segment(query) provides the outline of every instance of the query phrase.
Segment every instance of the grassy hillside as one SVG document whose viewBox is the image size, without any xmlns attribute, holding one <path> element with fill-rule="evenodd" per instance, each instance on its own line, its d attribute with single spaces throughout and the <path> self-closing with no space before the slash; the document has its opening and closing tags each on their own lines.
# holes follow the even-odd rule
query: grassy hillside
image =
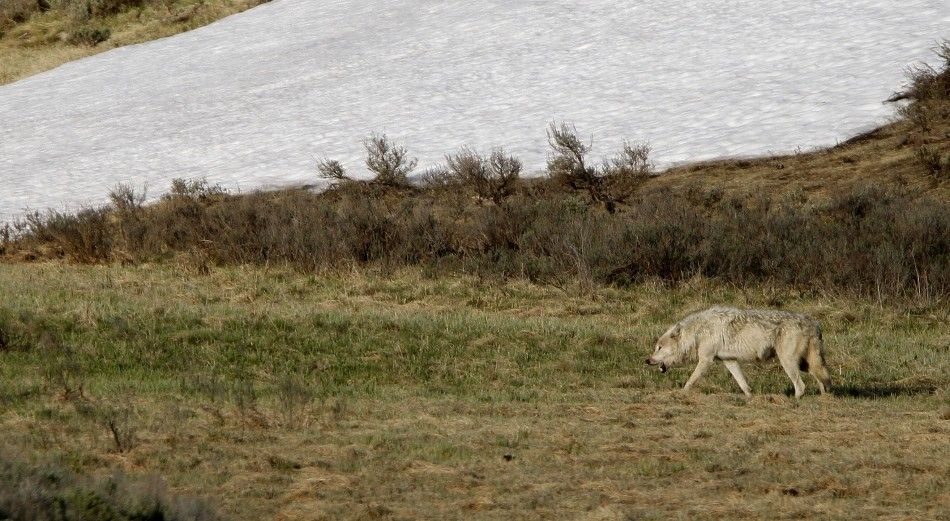
<svg viewBox="0 0 950 521">
<path fill-rule="evenodd" d="M 682 168 L 656 175 L 625 166 L 588 176 L 589 165 L 569 164 L 565 175 L 553 159 L 549 177 L 538 179 L 507 178 L 490 170 L 490 159 L 464 151 L 452 157 L 452 168 L 409 179 L 354 181 L 325 162 L 324 176 L 336 175 L 334 189 L 317 192 L 306 189 L 230 194 L 200 182 L 177 182 L 170 192 L 154 203 L 144 204 L 141 195 L 124 187 L 114 191 L 111 205 L 74 214 L 36 213 L 9 229 L 0 242 L 0 251 L 18 260 L 62 258 L 81 263 L 161 261 L 183 252 L 200 265 L 285 264 L 306 271 L 330 269 L 420 267 L 434 273 L 523 279 L 560 286 L 579 279 L 587 284 L 625 285 L 656 277 L 674 284 L 700 275 L 736 285 L 778 284 L 822 294 L 843 292 L 880 301 L 910 299 L 945 303 L 950 294 L 950 174 L 950 124 L 950 116 L 925 132 L 904 121 L 834 149 L 787 157 L 726 161 Z M 923 152 L 937 153 L 937 170 L 920 159 Z M 502 154 L 498 161 L 518 161 Z M 399 147 L 383 140 L 383 147 Z"/>
<path fill-rule="evenodd" d="M 656 179 L 655 186 L 684 191 L 691 186 L 717 187 L 726 192 L 751 194 L 763 192 L 779 195 L 785 194 L 815 200 L 825 200 L 853 187 L 871 184 L 880 186 L 903 187 L 916 193 L 925 194 L 944 202 L 950 202 L 950 170 L 942 170 L 950 166 L 935 167 L 921 159 L 925 151 L 938 151 L 943 154 L 945 165 L 950 158 L 950 138 L 947 122 L 941 122 L 926 131 L 906 120 L 901 120 L 857 136 L 836 146 L 812 152 L 756 158 L 712 161 L 686 165 L 672 169 Z"/>
<path fill-rule="evenodd" d="M 70 266 L 54 263 L 0 266 L 3 342 L 0 351 L 0 426 L 6 451 L 88 474 L 122 471 L 163 476 L 172 491 L 207 497 L 224 516 L 235 519 L 518 518 L 664 519 L 677 514 L 695 519 L 888 518 L 939 519 L 950 485 L 950 343 L 947 306 L 882 307 L 860 300 L 809 297 L 783 287 L 742 291 L 699 278 L 674 288 L 649 282 L 626 289 L 569 287 L 564 290 L 522 282 L 497 283 L 469 277 L 428 278 L 413 270 L 385 274 L 305 274 L 274 268 L 214 268 L 201 274 L 184 258 L 181 263 L 135 266 Z M 777 364 L 746 368 L 757 397 L 743 399 L 722 367 L 712 370 L 697 393 L 679 393 L 689 367 L 662 374 L 642 363 L 658 333 L 684 313 L 713 303 L 783 307 L 811 313 L 824 324 L 836 396 L 817 396 L 813 382 L 801 403 L 787 396 L 791 386 Z"/>
<path fill-rule="evenodd" d="M 139 43 L 175 34 L 202 26 L 221 18 L 263 3 L 268 0 L 4 0 L 0 5 L 0 85 L 53 68 L 66 62 L 124 45 Z"/>
</svg>

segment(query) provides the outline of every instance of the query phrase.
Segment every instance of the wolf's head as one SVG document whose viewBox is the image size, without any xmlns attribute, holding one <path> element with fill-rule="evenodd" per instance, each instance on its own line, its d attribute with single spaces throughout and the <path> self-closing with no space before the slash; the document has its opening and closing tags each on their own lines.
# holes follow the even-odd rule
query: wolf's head
<svg viewBox="0 0 950 521">
<path fill-rule="evenodd" d="M 682 361 L 685 355 L 686 350 L 682 348 L 681 339 L 682 334 L 680 324 L 676 324 L 664 333 L 658 340 L 655 346 L 653 354 L 646 360 L 646 364 L 659 366 L 660 372 L 665 372 L 669 367 Z"/>
</svg>

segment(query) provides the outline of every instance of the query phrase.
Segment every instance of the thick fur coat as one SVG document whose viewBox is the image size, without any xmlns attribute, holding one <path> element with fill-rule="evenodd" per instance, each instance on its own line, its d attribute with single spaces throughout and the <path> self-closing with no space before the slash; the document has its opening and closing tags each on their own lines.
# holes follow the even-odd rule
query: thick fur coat
<svg viewBox="0 0 950 521">
<path fill-rule="evenodd" d="M 738 364 L 739 361 L 762 361 L 776 358 L 791 379 L 797 399 L 803 395 L 805 387 L 799 371 L 804 369 L 815 377 L 820 391 L 825 394 L 830 388 L 830 378 L 825 365 L 823 341 L 819 324 L 805 315 L 783 311 L 769 310 L 748 310 L 726 307 L 714 307 L 686 317 L 667 330 L 658 340 L 653 353 L 646 363 L 658 366 L 664 373 L 669 366 L 684 362 L 697 361 L 697 366 L 683 389 L 691 388 L 714 361 L 721 360 L 745 394 L 751 394 L 751 390 Z"/>
</svg>

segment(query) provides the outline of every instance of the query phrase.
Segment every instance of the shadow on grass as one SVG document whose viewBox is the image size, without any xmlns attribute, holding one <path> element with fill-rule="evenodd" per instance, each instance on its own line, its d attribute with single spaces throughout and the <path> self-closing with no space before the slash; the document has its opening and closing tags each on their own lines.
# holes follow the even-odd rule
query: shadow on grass
<svg viewBox="0 0 950 521">
<path fill-rule="evenodd" d="M 832 394 L 838 396 L 855 398 L 874 399 L 901 396 L 915 396 L 932 395 L 938 390 L 937 384 L 926 382 L 905 385 L 892 384 L 840 385 L 833 387 Z"/>
</svg>

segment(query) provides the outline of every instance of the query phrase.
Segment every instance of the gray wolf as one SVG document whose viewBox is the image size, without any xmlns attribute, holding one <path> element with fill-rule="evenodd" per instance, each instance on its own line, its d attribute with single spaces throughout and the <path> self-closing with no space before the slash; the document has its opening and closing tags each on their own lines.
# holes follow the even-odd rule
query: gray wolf
<svg viewBox="0 0 950 521">
<path fill-rule="evenodd" d="M 819 324 L 806 315 L 777 310 L 746 310 L 728 307 L 714 307 L 690 315 L 673 325 L 658 339 L 653 353 L 645 362 L 650 365 L 658 365 L 661 372 L 665 372 L 668 367 L 686 361 L 697 361 L 697 366 L 683 388 L 687 390 L 695 384 L 714 361 L 721 360 L 746 395 L 751 395 L 751 390 L 739 366 L 739 361 L 761 361 L 776 358 L 791 380 L 795 390 L 795 397 L 799 398 L 804 394 L 805 386 L 799 371 L 804 369 L 815 378 L 820 392 L 824 394 L 830 390 L 831 382 L 825 363 L 823 342 Z"/>
</svg>

